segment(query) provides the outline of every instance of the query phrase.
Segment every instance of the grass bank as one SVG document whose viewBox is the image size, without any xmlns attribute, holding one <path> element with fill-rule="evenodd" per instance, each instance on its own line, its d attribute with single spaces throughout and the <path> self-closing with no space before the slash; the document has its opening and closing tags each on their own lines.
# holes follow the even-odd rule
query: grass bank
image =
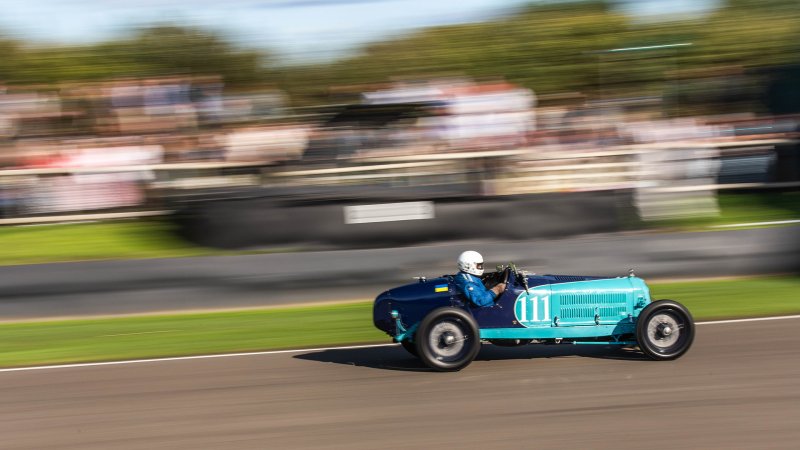
<svg viewBox="0 0 800 450">
<path fill-rule="evenodd" d="M 0 367 L 130 359 L 227 352 L 237 352 L 377 342 L 388 342 L 388 337 L 373 328 L 371 320 L 371 302 L 336 305 L 211 313 L 37 322 L 28 322 L 0 324 Z M 800 277 L 765 277 L 748 279 L 660 283 L 651 285 L 653 298 L 671 298 L 686 304 L 697 320 L 800 313 Z"/>
<path fill-rule="evenodd" d="M 653 221 L 644 225 L 650 228 L 680 228 L 692 230 L 703 229 L 716 226 L 746 223 L 758 223 L 800 219 L 800 192 L 735 193 L 719 193 L 718 200 L 720 215 L 713 217 L 696 217 Z"/>
<path fill-rule="evenodd" d="M 166 220 L 133 220 L 96 223 L 84 223 L 4 227 L 0 227 L 0 265 L 26 264 L 86 260 L 149 258 L 194 256 L 216 254 L 222 253 L 192 245 L 183 241 L 171 232 L 171 226 Z"/>
</svg>

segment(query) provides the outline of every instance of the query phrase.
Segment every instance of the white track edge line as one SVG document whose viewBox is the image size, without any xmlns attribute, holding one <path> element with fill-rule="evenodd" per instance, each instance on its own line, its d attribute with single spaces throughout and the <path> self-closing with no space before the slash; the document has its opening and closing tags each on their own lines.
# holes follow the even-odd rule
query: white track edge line
<svg viewBox="0 0 800 450">
<path fill-rule="evenodd" d="M 786 316 L 778 316 L 764 317 L 750 318 L 740 319 L 722 320 L 699 322 L 694 323 L 697 325 L 721 324 L 734 323 L 754 322 L 763 321 L 780 320 L 789 319 L 796 319 L 800 318 L 800 315 L 790 315 Z"/>
<path fill-rule="evenodd" d="M 790 220 L 771 221 L 763 222 L 740 223 L 734 224 L 728 224 L 712 226 L 711 228 L 735 228 L 739 227 L 762 226 L 788 224 L 800 223 L 800 219 L 794 219 Z"/>
<path fill-rule="evenodd" d="M 114 361 L 52 365 L 9 368 L 0 369 L 0 373 L 56 369 L 136 364 L 205 359 L 235 357 L 254 356 L 308 352 L 314 351 L 343 350 L 387 347 L 398 345 L 392 342 L 385 344 L 375 344 L 333 347 L 310 348 L 234 353 L 170 357 Z M 787 316 L 777 316 L 739 319 L 696 322 L 695 325 L 708 325 L 764 321 L 794 319 L 800 319 L 800 315 L 791 315 Z"/>
<path fill-rule="evenodd" d="M 96 362 L 37 366 L 10 368 L 0 369 L 0 373 L 7 372 L 39 370 L 87 367 L 134 364 L 141 363 L 162 362 L 205 359 L 265 355 L 295 353 L 312 351 L 343 350 L 383 347 L 397 345 L 393 343 L 387 344 L 376 344 L 332 347 L 277 350 L 253 352 L 233 353 L 202 355 L 170 357 L 128 360 Z"/>
</svg>

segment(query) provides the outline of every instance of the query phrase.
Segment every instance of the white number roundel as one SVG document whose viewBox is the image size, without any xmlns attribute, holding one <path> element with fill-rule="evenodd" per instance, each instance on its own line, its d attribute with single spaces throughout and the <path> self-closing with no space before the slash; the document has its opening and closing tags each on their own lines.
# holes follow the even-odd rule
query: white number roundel
<svg viewBox="0 0 800 450">
<path fill-rule="evenodd" d="M 514 306 L 515 318 L 521 325 L 526 326 L 540 325 L 550 321 L 550 301 L 549 292 L 545 290 L 530 290 L 527 292 L 522 292 L 517 298 Z"/>
</svg>

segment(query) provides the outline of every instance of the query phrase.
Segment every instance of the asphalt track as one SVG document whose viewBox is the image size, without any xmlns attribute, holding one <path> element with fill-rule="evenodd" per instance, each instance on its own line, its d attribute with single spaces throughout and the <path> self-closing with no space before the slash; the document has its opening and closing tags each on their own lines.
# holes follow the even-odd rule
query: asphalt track
<svg viewBox="0 0 800 450">
<path fill-rule="evenodd" d="M 800 318 L 771 321 L 699 325 L 694 347 L 682 359 L 665 363 L 645 360 L 638 353 L 595 346 L 532 346 L 510 349 L 485 345 L 475 363 L 458 373 L 431 373 L 397 346 L 363 349 L 308 351 L 294 353 L 11 372 L 0 372 L 0 446 L 4 449 L 112 449 L 474 448 L 711 449 L 797 449 L 800 436 L 800 351 L 794 339 Z"/>
<path fill-rule="evenodd" d="M 556 240 L 447 242 L 400 248 L 345 250 L 173 259 L 106 261 L 0 267 L 0 320 L 55 318 L 60 317 L 268 306 L 272 305 L 372 298 L 386 288 L 410 282 L 415 275 L 436 276 L 453 272 L 456 256 L 466 248 L 483 252 L 488 266 L 512 261 L 531 272 L 615 276 L 626 275 L 631 267 L 646 280 L 657 278 L 702 277 L 800 272 L 800 226 L 770 228 L 691 233 L 625 233 L 585 236 Z"/>
</svg>

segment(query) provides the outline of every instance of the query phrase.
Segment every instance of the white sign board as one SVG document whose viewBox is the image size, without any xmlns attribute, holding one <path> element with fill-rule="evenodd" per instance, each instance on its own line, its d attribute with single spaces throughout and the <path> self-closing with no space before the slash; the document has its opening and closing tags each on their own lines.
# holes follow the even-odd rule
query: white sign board
<svg viewBox="0 0 800 450">
<path fill-rule="evenodd" d="M 385 222 L 411 220 L 434 219 L 434 202 L 426 201 L 419 202 L 409 202 L 380 204 L 349 206 L 344 207 L 344 220 L 346 224 Z"/>
</svg>

